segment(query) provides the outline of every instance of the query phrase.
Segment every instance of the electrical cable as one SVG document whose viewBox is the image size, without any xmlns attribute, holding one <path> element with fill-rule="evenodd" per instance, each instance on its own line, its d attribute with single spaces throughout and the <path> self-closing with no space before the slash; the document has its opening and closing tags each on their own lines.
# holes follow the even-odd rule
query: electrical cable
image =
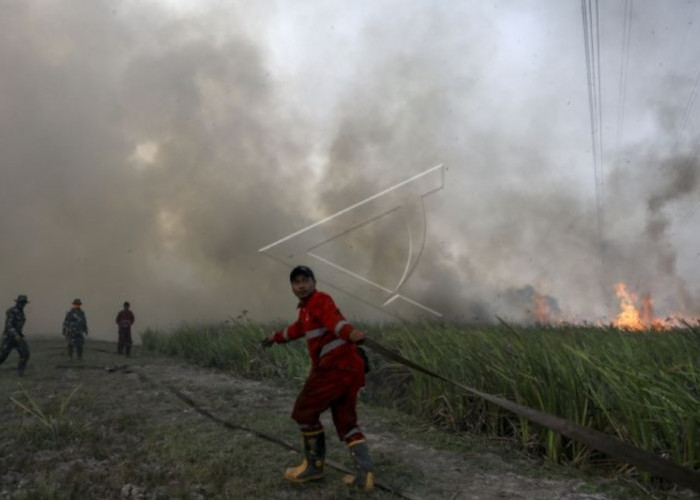
<svg viewBox="0 0 700 500">
<path fill-rule="evenodd" d="M 583 30 L 586 62 L 592 151 L 595 189 L 596 215 L 598 239 L 601 255 L 601 261 L 603 258 L 603 238 L 604 216 L 602 134 L 602 114 L 601 91 L 600 60 L 599 15 L 598 1 L 581 0 Z"/>
<path fill-rule="evenodd" d="M 631 32 L 633 13 L 633 0 L 625 0 L 625 10 L 623 24 L 622 48 L 621 50 L 622 54 L 621 58 L 619 84 L 618 109 L 616 147 L 618 152 L 620 151 L 622 134 L 624 124 L 626 100 L 627 82 L 631 36 Z"/>
</svg>

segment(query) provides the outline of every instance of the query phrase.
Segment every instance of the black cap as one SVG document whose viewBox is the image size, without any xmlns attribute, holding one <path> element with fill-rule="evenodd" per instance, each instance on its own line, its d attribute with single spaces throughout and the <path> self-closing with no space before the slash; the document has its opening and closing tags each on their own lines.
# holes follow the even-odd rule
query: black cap
<svg viewBox="0 0 700 500">
<path fill-rule="evenodd" d="M 297 276 L 304 276 L 314 280 L 315 282 L 315 277 L 313 272 L 308 266 L 299 265 L 292 270 L 290 274 L 290 282 L 294 280 Z"/>
<path fill-rule="evenodd" d="M 17 300 L 16 298 L 15 302 L 20 303 L 28 303 L 28 297 L 25 295 L 18 295 Z"/>
</svg>

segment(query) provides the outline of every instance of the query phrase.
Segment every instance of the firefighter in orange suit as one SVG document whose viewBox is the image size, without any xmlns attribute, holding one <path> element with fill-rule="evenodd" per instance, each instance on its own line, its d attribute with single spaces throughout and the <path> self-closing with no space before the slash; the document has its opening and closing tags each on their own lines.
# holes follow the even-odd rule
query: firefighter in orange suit
<svg viewBox="0 0 700 500">
<path fill-rule="evenodd" d="M 365 339 L 365 333 L 354 328 L 342 315 L 329 295 L 317 290 L 314 273 L 307 266 L 297 266 L 290 273 L 291 288 L 298 300 L 298 320 L 283 330 L 270 334 L 261 342 L 266 348 L 275 343 L 284 343 L 305 337 L 311 361 L 310 373 L 295 403 L 291 416 L 298 424 L 303 438 L 304 450 L 304 459 L 300 465 L 286 470 L 285 477 L 292 482 L 299 483 L 322 478 L 325 455 L 325 432 L 320 420 L 320 414 L 330 408 L 338 437 L 347 444 L 357 474 L 344 477 L 345 482 L 366 491 L 372 490 L 374 486 L 373 468 L 364 434 L 358 424 L 356 408 L 358 393 L 365 383 L 365 362 L 355 345 Z"/>
</svg>

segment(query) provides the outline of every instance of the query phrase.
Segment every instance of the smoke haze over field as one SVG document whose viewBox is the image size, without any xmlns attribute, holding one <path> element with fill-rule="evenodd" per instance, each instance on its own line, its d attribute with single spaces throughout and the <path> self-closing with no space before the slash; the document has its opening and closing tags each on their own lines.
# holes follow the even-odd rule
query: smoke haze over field
<svg viewBox="0 0 700 500">
<path fill-rule="evenodd" d="M 0 295 L 8 308 L 18 293 L 29 295 L 27 332 L 56 334 L 72 298 L 81 297 L 93 334 L 100 338 L 116 338 L 114 317 L 125 299 L 132 302 L 138 330 L 187 322 L 220 321 L 245 311 L 258 321 L 293 318 L 295 302 L 286 282 L 289 268 L 257 250 L 441 163 L 445 165 L 444 188 L 424 198 L 426 237 L 421 257 L 400 293 L 451 318 L 492 323 L 495 314 L 516 321 L 532 321 L 532 296 L 541 295 L 563 318 L 589 321 L 609 319 L 618 312 L 613 284 L 621 280 L 638 294 L 651 293 L 658 315 L 700 316 L 700 126 L 695 99 L 700 85 L 700 12 L 695 1 L 614 1 L 602 5 L 599 18 L 601 139 L 602 162 L 596 190 L 582 10 L 580 2 L 340 2 L 280 2 L 75 1 L 53 2 L 0 0 Z M 318 248 L 318 254 L 388 288 L 399 279 L 406 259 L 406 228 L 389 215 Z M 329 282 L 318 286 L 330 290 L 351 319 L 390 319 Z"/>
</svg>

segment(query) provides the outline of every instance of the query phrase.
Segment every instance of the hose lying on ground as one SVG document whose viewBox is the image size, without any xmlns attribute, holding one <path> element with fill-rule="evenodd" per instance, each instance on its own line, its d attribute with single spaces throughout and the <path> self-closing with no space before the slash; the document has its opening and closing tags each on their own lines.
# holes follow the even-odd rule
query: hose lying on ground
<svg viewBox="0 0 700 500">
<path fill-rule="evenodd" d="M 57 365 L 57 368 L 78 369 L 96 369 L 111 372 L 134 373 L 138 376 L 140 381 L 159 387 L 164 387 L 183 402 L 205 417 L 231 430 L 237 430 L 247 432 L 257 437 L 276 444 L 288 450 L 303 454 L 302 450 L 278 437 L 249 427 L 224 420 L 203 408 L 191 398 L 172 385 L 168 384 L 162 385 L 146 375 L 141 371 L 127 365 L 104 366 L 86 365 Z M 375 481 L 374 486 L 397 497 L 409 500 L 419 500 L 418 498 L 390 486 L 380 481 Z M 338 462 L 326 458 L 325 465 L 346 474 L 354 474 L 354 472 Z"/>
<path fill-rule="evenodd" d="M 468 393 L 479 397 L 530 421 L 552 430 L 564 436 L 577 441 L 648 472 L 654 476 L 669 480 L 678 485 L 700 493 L 700 473 L 682 466 L 602 432 L 582 426 L 572 421 L 547 413 L 527 407 L 506 399 L 474 389 L 436 373 L 405 358 L 368 337 L 361 343 L 387 359 L 404 365 L 419 372 L 453 385 Z M 288 449 L 300 452 L 300 450 L 277 438 L 251 429 L 224 421 L 204 410 L 172 386 L 167 386 L 177 397 L 194 408 L 203 415 L 227 427 L 250 432 L 262 438 L 278 444 Z M 409 497 L 389 487 L 376 483 L 377 487 L 409 499 Z M 327 462 L 332 467 L 345 472 L 349 472 L 341 465 Z M 140 379 L 155 383 L 138 371 Z"/>
</svg>

